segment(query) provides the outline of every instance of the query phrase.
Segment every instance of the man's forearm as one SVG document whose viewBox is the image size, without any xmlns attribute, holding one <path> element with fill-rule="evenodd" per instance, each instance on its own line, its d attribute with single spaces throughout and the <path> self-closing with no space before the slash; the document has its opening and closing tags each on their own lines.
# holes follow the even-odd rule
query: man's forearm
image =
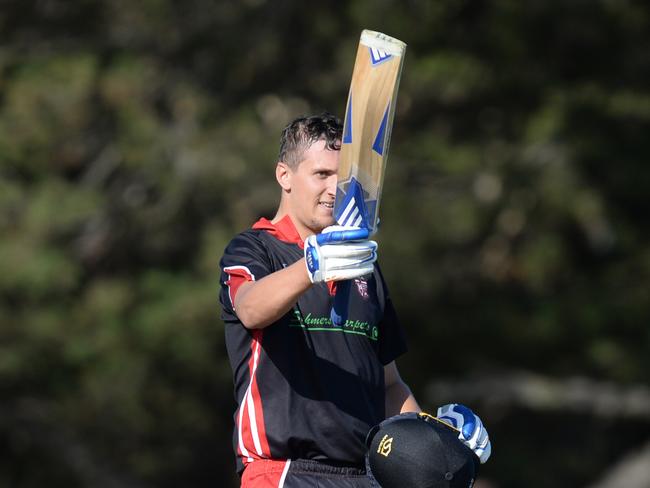
<svg viewBox="0 0 650 488">
<path fill-rule="evenodd" d="M 387 418 L 405 412 L 421 412 L 421 408 L 407 385 L 403 381 L 399 380 L 387 387 L 385 399 L 386 415 Z"/>
<path fill-rule="evenodd" d="M 298 299 L 312 284 L 307 273 L 304 258 L 282 270 L 277 271 L 257 281 L 249 282 L 241 286 L 235 298 L 235 312 L 246 328 L 257 329 L 264 328 L 279 319 L 291 309 Z"/>
</svg>

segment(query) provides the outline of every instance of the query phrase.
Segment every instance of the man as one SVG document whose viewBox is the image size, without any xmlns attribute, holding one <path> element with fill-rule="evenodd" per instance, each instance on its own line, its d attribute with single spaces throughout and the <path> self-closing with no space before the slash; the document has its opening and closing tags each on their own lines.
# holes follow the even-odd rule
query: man
<svg viewBox="0 0 650 488">
<path fill-rule="evenodd" d="M 329 113 L 294 120 L 283 130 L 279 158 L 275 172 L 281 191 L 279 207 L 273 220 L 262 219 L 229 242 L 221 262 L 221 302 L 226 330 L 226 344 L 233 373 L 238 408 L 235 414 L 234 444 L 243 487 L 370 487 L 364 468 L 365 440 L 368 430 L 386 418 L 404 412 L 420 412 L 420 408 L 407 385 L 401 379 L 394 360 L 407 350 L 404 337 L 379 267 L 375 265 L 377 243 L 361 237 L 357 229 L 330 227 L 334 224 L 333 211 L 342 128 L 341 122 Z M 353 279 L 347 322 L 338 328 L 329 319 L 336 279 Z M 323 233 L 330 242 L 320 246 L 315 235 Z"/>
</svg>

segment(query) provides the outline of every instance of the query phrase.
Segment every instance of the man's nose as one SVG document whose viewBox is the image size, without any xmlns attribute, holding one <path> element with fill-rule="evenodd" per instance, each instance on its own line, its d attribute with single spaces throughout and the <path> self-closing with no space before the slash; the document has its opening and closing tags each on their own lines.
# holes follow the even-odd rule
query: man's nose
<svg viewBox="0 0 650 488">
<path fill-rule="evenodd" d="M 329 194 L 335 197 L 336 196 L 336 192 L 337 182 L 338 179 L 336 174 L 335 174 L 328 178 L 327 186 L 327 190 Z"/>
</svg>

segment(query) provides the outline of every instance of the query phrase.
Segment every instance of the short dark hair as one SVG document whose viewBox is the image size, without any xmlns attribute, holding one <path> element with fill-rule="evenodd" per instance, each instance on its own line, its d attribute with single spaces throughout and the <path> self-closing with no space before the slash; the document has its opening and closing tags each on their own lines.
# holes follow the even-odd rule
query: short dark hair
<svg viewBox="0 0 650 488">
<path fill-rule="evenodd" d="M 305 151 L 314 143 L 320 140 L 326 141 L 326 148 L 332 150 L 340 150 L 341 140 L 343 127 L 340 119 L 331 113 L 325 112 L 317 115 L 299 117 L 288 124 L 282 132 L 279 156 L 279 161 L 285 162 L 294 170 L 302 160 Z"/>
</svg>

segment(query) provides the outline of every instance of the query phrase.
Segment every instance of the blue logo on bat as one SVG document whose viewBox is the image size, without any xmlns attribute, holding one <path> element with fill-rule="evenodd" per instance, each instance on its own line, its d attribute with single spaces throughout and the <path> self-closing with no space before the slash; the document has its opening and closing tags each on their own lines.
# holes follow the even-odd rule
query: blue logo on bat
<svg viewBox="0 0 650 488">
<path fill-rule="evenodd" d="M 348 106 L 346 111 L 346 115 L 344 131 L 342 143 L 347 144 L 352 143 L 352 96 L 351 92 L 348 101 Z"/>
<path fill-rule="evenodd" d="M 371 220 L 375 214 L 377 204 L 377 200 L 367 200 L 367 194 L 358 180 L 353 176 L 347 185 L 347 190 L 338 189 L 336 198 L 337 202 L 335 213 L 336 220 L 339 225 L 360 227 L 374 231 L 375 225 Z"/>
<path fill-rule="evenodd" d="M 380 125 L 379 129 L 372 147 L 373 150 L 380 155 L 383 155 L 385 138 L 388 119 L 389 112 L 390 108 L 390 103 L 386 109 Z"/>
<path fill-rule="evenodd" d="M 384 62 L 392 57 L 392 55 L 387 53 L 383 50 L 375 47 L 369 47 L 370 58 L 373 66 L 377 65 Z"/>
</svg>

